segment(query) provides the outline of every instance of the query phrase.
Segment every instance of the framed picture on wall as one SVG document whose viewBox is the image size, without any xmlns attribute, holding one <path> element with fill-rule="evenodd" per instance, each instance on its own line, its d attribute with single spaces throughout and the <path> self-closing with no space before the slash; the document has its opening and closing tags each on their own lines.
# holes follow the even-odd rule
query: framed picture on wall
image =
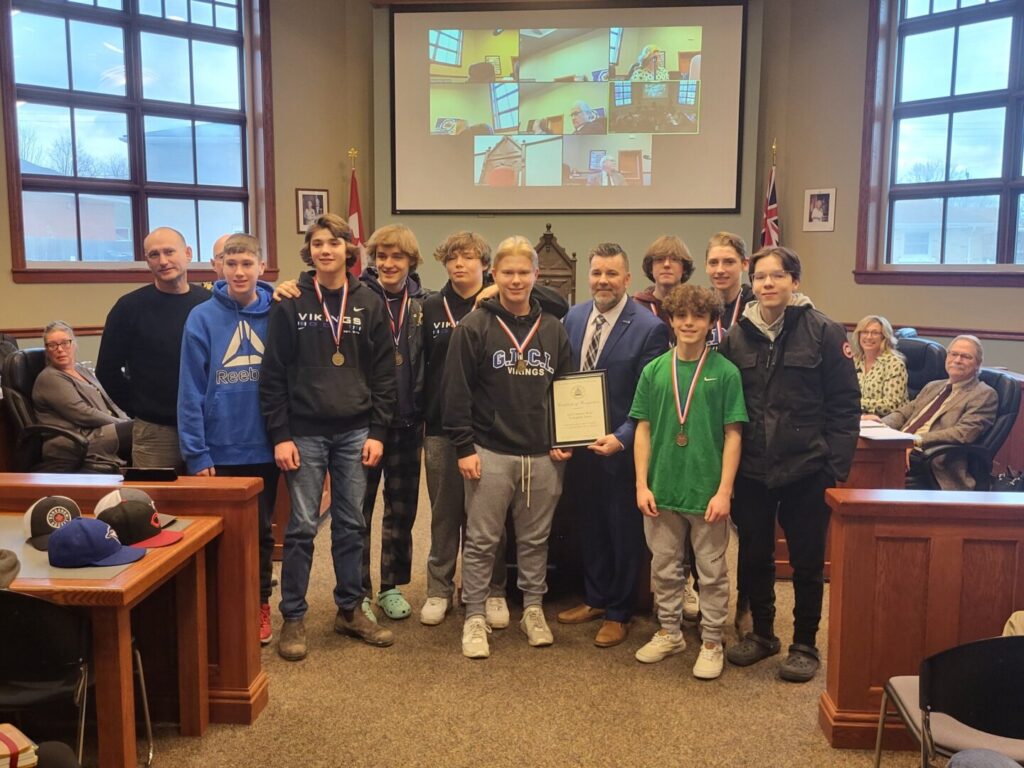
<svg viewBox="0 0 1024 768">
<path fill-rule="evenodd" d="M 328 190 L 306 189 L 298 188 L 296 192 L 296 202 L 297 230 L 298 234 L 304 234 L 308 226 L 319 216 L 329 212 Z"/>
<path fill-rule="evenodd" d="M 835 214 L 836 188 L 828 189 L 811 189 L 805 190 L 805 195 L 802 231 L 834 231 Z"/>
<path fill-rule="evenodd" d="M 484 60 L 492 65 L 494 69 L 496 77 L 502 75 L 501 66 L 501 60 L 500 56 L 492 55 L 485 55 Z"/>
</svg>

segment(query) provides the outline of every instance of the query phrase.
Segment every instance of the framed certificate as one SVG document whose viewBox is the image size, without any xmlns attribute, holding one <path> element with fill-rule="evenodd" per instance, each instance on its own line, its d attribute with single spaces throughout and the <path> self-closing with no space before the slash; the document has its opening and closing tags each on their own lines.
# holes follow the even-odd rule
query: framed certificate
<svg viewBox="0 0 1024 768">
<path fill-rule="evenodd" d="M 551 388 L 550 424 L 551 428 L 552 447 L 563 448 L 587 445 L 610 432 L 605 374 L 602 369 L 568 374 L 554 379 Z"/>
</svg>

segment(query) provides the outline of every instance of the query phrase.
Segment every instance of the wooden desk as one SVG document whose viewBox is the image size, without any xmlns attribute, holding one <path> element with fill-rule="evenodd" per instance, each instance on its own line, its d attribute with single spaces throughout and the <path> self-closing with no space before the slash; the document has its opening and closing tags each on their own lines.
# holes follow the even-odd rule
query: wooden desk
<svg viewBox="0 0 1024 768">
<path fill-rule="evenodd" d="M 206 577 L 205 546 L 223 531 L 222 521 L 216 517 L 192 518 L 181 541 L 171 546 L 148 550 L 146 556 L 108 580 L 18 578 L 11 585 L 12 590 L 40 597 L 55 603 L 89 609 L 93 636 L 93 670 L 98 728 L 99 765 L 112 768 L 124 768 L 137 765 L 130 611 L 161 585 L 173 577 L 175 588 L 180 728 L 183 736 L 200 736 L 205 732 L 209 717 L 206 628 Z"/>
<path fill-rule="evenodd" d="M 819 703 L 819 723 L 833 747 L 865 749 L 873 747 L 882 688 L 891 675 L 916 675 L 922 658 L 955 645 L 999 634 L 1012 611 L 1024 609 L 1024 495 L 1007 493 L 831 489 L 825 496 L 832 510 L 833 576 L 830 593 L 829 634 L 826 686 Z M 886 726 L 885 743 L 891 748 L 915 748 L 898 721 Z"/>
<path fill-rule="evenodd" d="M 0 508 L 25 510 L 35 499 L 52 494 L 66 495 L 77 501 L 85 513 L 91 513 L 95 502 L 111 490 L 124 486 L 139 488 L 151 496 L 161 511 L 178 516 L 213 516 L 223 519 L 223 533 L 211 546 L 207 554 L 209 575 L 207 595 L 210 721 L 217 723 L 248 724 L 254 722 L 268 702 L 268 679 L 262 668 L 258 632 L 259 609 L 257 497 L 263 482 L 254 478 L 184 477 L 170 483 L 124 483 L 118 476 L 100 475 L 20 474 L 0 474 Z M 149 632 L 144 639 L 157 643 L 162 640 L 158 628 L 149 627 L 139 626 L 140 633 Z M 173 609 L 168 603 L 156 620 L 171 619 Z M 156 610 L 155 600 L 147 602 L 146 611 Z M 161 670 L 156 666 L 152 676 L 158 676 Z"/>
<path fill-rule="evenodd" d="M 913 447 L 913 437 L 887 428 L 874 427 L 861 430 L 849 476 L 845 482 L 839 484 L 839 488 L 890 489 L 902 489 L 905 484 L 906 451 Z M 788 547 L 781 527 L 776 522 L 776 573 L 778 578 L 792 578 L 792 570 L 788 558 Z M 831 535 L 825 554 L 825 579 L 831 579 Z"/>
</svg>

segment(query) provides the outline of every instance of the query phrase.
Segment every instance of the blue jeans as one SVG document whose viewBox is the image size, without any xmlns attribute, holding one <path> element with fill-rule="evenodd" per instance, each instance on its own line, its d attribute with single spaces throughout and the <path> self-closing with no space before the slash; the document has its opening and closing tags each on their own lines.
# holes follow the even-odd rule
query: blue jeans
<svg viewBox="0 0 1024 768">
<path fill-rule="evenodd" d="M 361 566 L 365 523 L 362 512 L 362 503 L 366 485 L 366 472 L 361 462 L 362 448 L 369 434 L 366 428 L 324 437 L 295 437 L 294 441 L 300 455 L 300 469 L 285 473 L 292 509 L 285 536 L 281 577 L 281 612 L 286 620 L 301 619 L 309 607 L 305 599 L 311 568 L 325 474 L 329 471 L 331 479 L 331 525 L 332 553 L 336 582 L 334 598 L 338 608 L 351 609 L 360 605 L 363 596 Z"/>
</svg>

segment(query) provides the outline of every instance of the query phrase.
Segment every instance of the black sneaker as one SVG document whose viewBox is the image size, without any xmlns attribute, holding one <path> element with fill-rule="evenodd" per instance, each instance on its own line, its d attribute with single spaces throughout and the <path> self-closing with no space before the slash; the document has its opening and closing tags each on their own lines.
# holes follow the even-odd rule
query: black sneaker
<svg viewBox="0 0 1024 768">
<path fill-rule="evenodd" d="M 731 664 L 738 666 L 748 666 L 779 653 L 781 648 L 780 640 L 775 637 L 769 639 L 750 632 L 739 643 L 728 648 L 725 654 Z"/>
<path fill-rule="evenodd" d="M 788 650 L 788 655 L 779 668 L 778 674 L 781 679 L 791 682 L 802 683 L 810 681 L 815 675 L 820 663 L 820 656 L 818 650 L 812 646 L 801 644 L 792 644 Z"/>
</svg>

